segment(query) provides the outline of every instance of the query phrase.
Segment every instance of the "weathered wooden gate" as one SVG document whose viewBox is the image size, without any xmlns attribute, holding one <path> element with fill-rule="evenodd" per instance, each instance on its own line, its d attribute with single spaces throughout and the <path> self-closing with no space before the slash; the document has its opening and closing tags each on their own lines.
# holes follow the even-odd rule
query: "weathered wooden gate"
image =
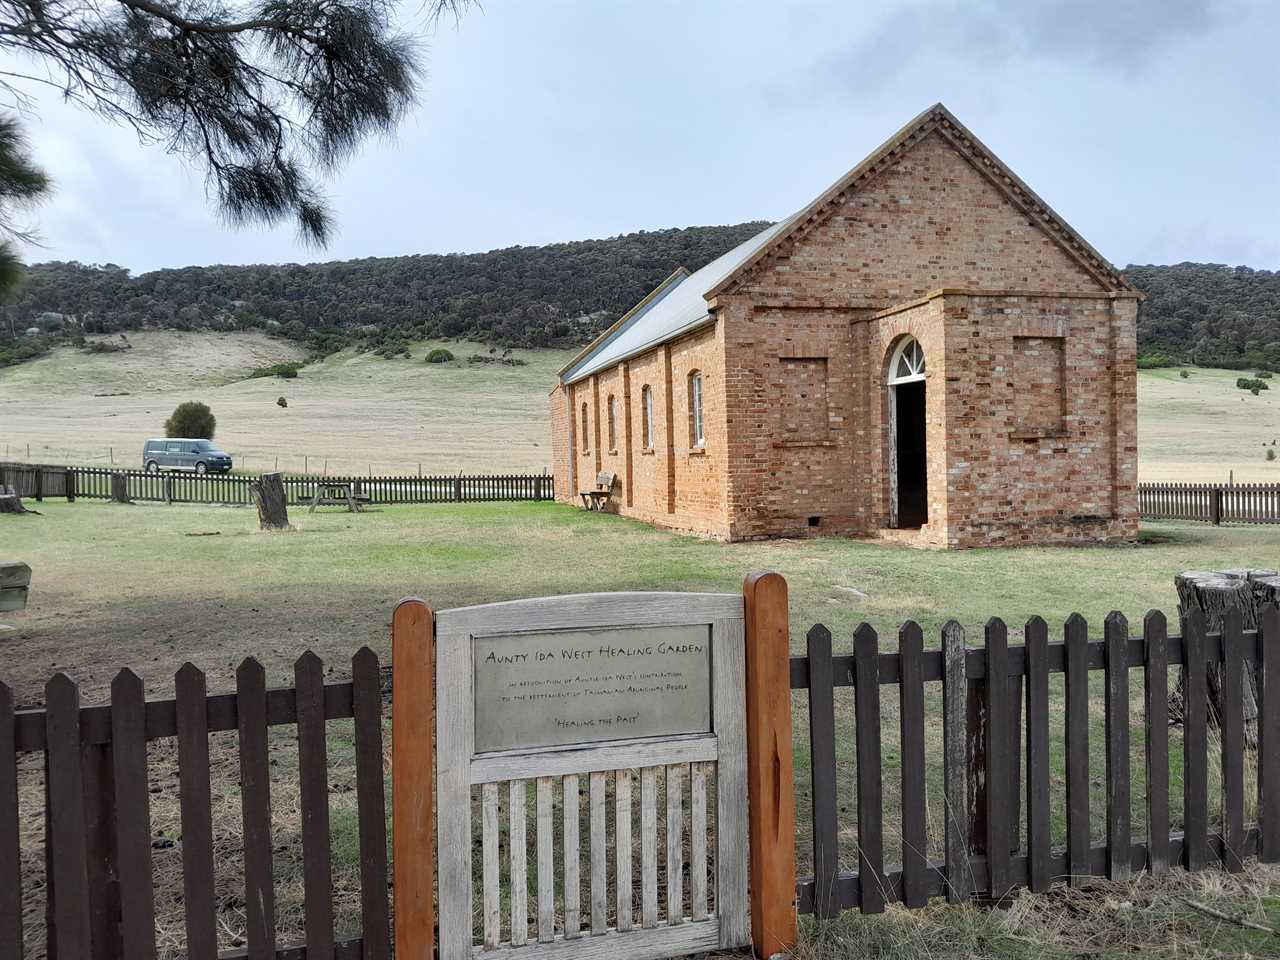
<svg viewBox="0 0 1280 960">
<path fill-rule="evenodd" d="M 614 957 L 636 960 L 746 945 L 749 941 L 746 744 L 743 598 L 736 594 L 616 593 L 532 599 L 443 611 L 437 613 L 437 733 L 439 953 L 441 960 L 507 956 L 542 958 Z M 480 870 L 473 863 L 473 809 L 480 811 Z M 528 856 L 529 782 L 533 782 L 533 856 Z M 587 847 L 586 906 L 582 905 L 582 833 Z M 534 876 L 535 922 L 529 923 L 529 875 Z M 665 825 L 665 857 L 659 866 L 659 819 Z M 472 906 L 478 890 L 482 905 L 478 920 Z M 500 808 L 505 803 L 506 835 L 502 836 Z M 639 868 L 632 866 L 638 836 Z"/>
</svg>

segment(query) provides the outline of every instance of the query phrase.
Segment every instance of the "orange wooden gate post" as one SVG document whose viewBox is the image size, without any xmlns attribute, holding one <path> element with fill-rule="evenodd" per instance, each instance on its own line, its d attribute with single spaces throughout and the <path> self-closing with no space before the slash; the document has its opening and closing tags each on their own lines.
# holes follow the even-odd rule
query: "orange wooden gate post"
<svg viewBox="0 0 1280 960">
<path fill-rule="evenodd" d="M 419 599 L 403 599 L 394 610 L 392 628 L 393 699 L 392 708 L 392 820 L 394 864 L 395 956 L 404 960 L 432 960 L 435 943 L 434 871 L 435 861 L 433 788 L 434 764 L 435 646 L 433 610 Z"/>
<path fill-rule="evenodd" d="M 786 580 L 777 573 L 758 572 L 748 575 L 744 584 L 746 651 L 746 693 L 750 850 L 750 898 L 752 937 L 755 955 L 766 958 L 795 947 L 798 935 L 796 901 L 795 824 L 790 669 L 788 596 Z"/>
</svg>

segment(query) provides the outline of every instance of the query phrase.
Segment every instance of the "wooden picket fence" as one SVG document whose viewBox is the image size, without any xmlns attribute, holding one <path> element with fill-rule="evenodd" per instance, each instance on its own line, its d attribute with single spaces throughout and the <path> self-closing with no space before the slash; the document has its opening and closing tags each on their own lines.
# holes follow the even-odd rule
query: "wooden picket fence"
<svg viewBox="0 0 1280 960">
<path fill-rule="evenodd" d="M 125 476 L 130 499 L 143 502 L 251 505 L 249 485 L 253 477 L 238 474 L 204 475 L 176 471 L 155 473 L 97 467 L 75 467 L 0 463 L 0 486 L 12 485 L 20 496 L 42 500 L 48 497 L 74 500 L 78 498 L 106 500 L 112 497 L 112 476 Z M 283 481 L 290 506 L 310 503 L 318 485 L 326 483 L 350 483 L 355 494 L 373 505 L 551 500 L 555 497 L 551 474 L 498 475 L 493 473 L 422 476 L 366 476 L 326 477 L 286 475 Z"/>
<path fill-rule="evenodd" d="M 331 957 L 340 960 L 386 960 L 392 955 L 386 873 L 388 864 L 383 760 L 382 677 L 377 656 L 365 647 L 352 658 L 352 680 L 326 684 L 321 659 L 308 652 L 296 662 L 294 688 L 267 689 L 263 665 L 250 657 L 236 671 L 236 693 L 207 695 L 205 674 L 189 663 L 175 674 L 175 699 L 146 701 L 142 680 L 128 669 L 113 678 L 110 704 L 81 707 L 79 686 L 62 673 L 47 683 L 44 708 L 15 710 L 12 691 L 0 682 L 0 958 L 23 958 L 23 863 L 19 844 L 18 757 L 40 754 L 45 769 L 45 826 L 46 956 L 89 960 L 156 957 L 156 940 L 147 744 L 176 739 L 181 817 L 182 896 L 185 915 L 185 955 L 193 960 L 219 958 L 209 738 L 220 731 L 237 731 L 244 854 L 243 902 L 249 958 Z M 272 824 L 270 727 L 296 727 L 306 926 L 306 947 L 277 946 Z M 333 926 L 327 721 L 353 718 L 359 831 L 361 931 L 339 937 Z"/>
<path fill-rule="evenodd" d="M 1246 858 L 1280 862 L 1280 607 L 1265 606 L 1257 630 L 1245 630 L 1234 612 L 1216 634 L 1193 612 L 1182 635 L 1170 634 L 1162 613 L 1148 613 L 1137 637 L 1119 613 L 1106 618 L 1101 639 L 1090 639 L 1086 620 L 1073 614 L 1056 643 L 1040 617 L 1026 622 L 1023 644 L 1010 645 L 1003 621 L 988 621 L 982 646 L 970 648 L 959 625 L 949 622 L 929 650 L 917 623 L 904 623 L 891 653 L 867 624 L 854 632 L 852 654 L 834 654 L 831 632 L 820 623 L 807 630 L 805 656 L 791 656 L 786 581 L 767 573 L 749 577 L 744 592 L 751 933 L 758 955 L 795 946 L 797 913 L 831 917 L 847 909 L 876 914 L 895 901 L 914 909 L 939 896 L 957 902 L 1101 876 L 1122 880 L 1140 871 L 1239 869 Z M 0 957 L 23 957 L 23 875 L 18 808 L 19 775 L 36 755 L 45 767 L 45 876 L 49 956 L 84 960 L 156 955 L 147 744 L 177 741 L 185 955 L 196 960 L 380 959 L 391 956 L 382 712 L 386 677 L 367 647 L 353 657 L 351 681 L 325 683 L 323 663 L 309 652 L 296 661 L 293 688 L 267 689 L 262 665 L 250 657 L 237 669 L 235 693 L 208 695 L 204 673 L 189 664 L 177 672 L 174 699 L 146 701 L 140 678 L 126 670 L 115 676 L 109 704 L 82 707 L 77 683 L 62 673 L 48 681 L 43 708 L 15 710 L 12 692 L 0 684 Z M 434 616 L 420 601 L 407 601 L 393 616 L 393 655 L 397 670 L 394 740 L 395 941 L 403 955 L 430 956 L 434 933 L 434 799 L 430 784 L 434 765 Z M 237 734 L 243 849 L 244 951 L 218 954 L 209 741 L 224 730 Z M 272 834 L 272 726 L 295 728 L 305 914 L 305 945 L 278 944 Z M 360 932 L 334 930 L 327 722 L 353 718 L 359 839 Z M 1241 698 L 1227 696 L 1215 745 L 1221 774 L 1212 777 L 1207 670 L 1221 664 L 1225 690 L 1241 689 L 1245 670 L 1257 670 L 1259 691 L 1256 818 L 1246 822 L 1246 732 Z M 1101 674 L 1105 696 L 1105 840 L 1090 820 L 1090 678 Z M 810 745 L 810 838 L 796 833 L 791 691 L 806 697 Z M 1172 669 L 1182 675 L 1182 830 L 1171 829 L 1169 677 Z M 841 861 L 841 782 L 856 788 L 856 849 Z M 886 698 L 899 706 L 898 761 L 885 764 L 881 707 Z M 946 816 L 940 835 L 930 836 L 927 784 L 941 781 Z M 1054 783 L 1064 783 L 1065 845 L 1054 846 L 1051 827 Z M 884 777 L 891 768 L 900 779 L 902 801 L 896 824 L 886 817 Z M 1141 701 L 1142 770 L 1132 769 L 1132 699 Z M 926 728 L 942 729 L 943 748 L 930 776 Z M 812 844 L 813 874 L 796 878 L 797 845 Z M 1062 706 L 1050 699 L 1052 676 L 1063 676 Z M 890 836 L 901 836 L 901 853 L 885 849 Z M 1210 783 L 1220 783 L 1221 801 L 1210 804 Z M 1146 827 L 1133 827 L 1135 797 Z M 1052 732 L 1060 721 L 1063 741 L 1057 751 Z M 604 855 L 593 831 L 592 861 Z"/>
<path fill-rule="evenodd" d="M 1019 886 L 1041 893 L 1059 879 L 1075 884 L 1092 875 L 1122 880 L 1139 871 L 1161 873 L 1178 864 L 1192 871 L 1218 865 L 1237 872 L 1246 857 L 1280 862 L 1280 608 L 1268 605 L 1258 631 L 1243 631 L 1238 613 L 1229 616 L 1221 634 L 1209 634 L 1199 611 L 1188 618 L 1185 637 L 1169 635 L 1161 612 L 1148 613 L 1141 636 L 1131 636 L 1123 615 L 1107 617 L 1102 640 L 1089 640 L 1086 620 L 1074 614 L 1065 624 L 1063 643 L 1049 643 L 1046 622 L 1035 617 L 1025 625 L 1025 645 L 1009 646 L 1005 623 L 995 618 L 986 625 L 983 649 L 968 649 L 963 629 L 953 622 L 942 628 L 941 649 L 924 650 L 921 627 L 910 621 L 898 632 L 898 652 L 881 653 L 879 636 L 867 624 L 856 629 L 853 655 L 833 655 L 831 633 L 821 624 L 807 632 L 808 655 L 791 659 L 791 688 L 807 691 L 812 770 L 813 876 L 797 883 L 799 911 L 828 918 L 850 908 L 874 914 L 893 901 L 920 908 L 933 896 L 959 902 L 976 895 L 1000 899 Z M 1257 666 L 1260 682 L 1257 821 L 1245 823 L 1245 736 L 1241 696 L 1226 696 L 1221 728 L 1221 829 L 1210 824 L 1207 667 L 1223 663 L 1223 689 L 1240 691 L 1246 662 Z M 836 694 L 843 687 L 853 687 L 857 809 L 857 869 L 845 870 L 840 863 L 837 747 L 845 733 L 837 728 Z M 886 865 L 880 705 L 883 687 L 896 687 L 900 705 L 901 851 L 898 865 Z M 930 861 L 926 809 L 926 687 L 941 684 L 943 740 L 942 775 L 945 811 L 944 857 Z M 1096 842 L 1090 821 L 1089 674 L 1100 670 L 1105 678 L 1106 840 Z M 1051 770 L 1050 674 L 1065 674 L 1065 848 L 1050 845 L 1050 795 L 1057 770 Z M 1183 830 L 1170 830 L 1168 668 L 1183 670 Z M 1145 836 L 1135 837 L 1130 820 L 1134 791 L 1130 741 L 1132 673 L 1140 671 L 1145 707 Z M 1020 746 L 1025 732 L 1026 840 L 1020 832 Z"/>
<path fill-rule="evenodd" d="M 1280 483 L 1211 484 L 1207 483 L 1139 483 L 1139 508 L 1142 519 L 1172 519 L 1208 522 L 1216 525 L 1224 523 L 1280 523 Z"/>
</svg>

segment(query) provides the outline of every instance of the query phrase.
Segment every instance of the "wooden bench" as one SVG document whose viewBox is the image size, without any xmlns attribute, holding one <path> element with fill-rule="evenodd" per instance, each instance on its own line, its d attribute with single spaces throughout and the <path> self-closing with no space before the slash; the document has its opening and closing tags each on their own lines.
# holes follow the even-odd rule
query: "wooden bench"
<svg viewBox="0 0 1280 960">
<path fill-rule="evenodd" d="M 598 473 L 594 488 L 590 490 L 580 491 L 580 496 L 587 510 L 603 511 L 611 497 L 617 474 L 607 471 Z"/>
<path fill-rule="evenodd" d="M 362 504 L 370 503 L 370 496 L 354 493 L 354 484 L 342 482 L 318 482 L 308 512 L 314 512 L 318 506 L 346 506 L 349 512 L 362 512 Z"/>
</svg>

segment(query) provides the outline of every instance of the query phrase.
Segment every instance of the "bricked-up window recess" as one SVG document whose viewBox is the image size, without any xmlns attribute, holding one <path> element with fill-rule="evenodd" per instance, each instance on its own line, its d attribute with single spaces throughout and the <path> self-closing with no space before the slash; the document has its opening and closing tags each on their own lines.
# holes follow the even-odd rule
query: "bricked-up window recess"
<svg viewBox="0 0 1280 960">
<path fill-rule="evenodd" d="M 581 406 L 581 424 L 582 448 L 583 452 L 589 452 L 589 436 L 588 405 L 584 401 Z"/>
<path fill-rule="evenodd" d="M 703 379 L 700 371 L 694 371 L 689 374 L 689 395 L 690 439 L 691 447 L 700 449 L 705 446 L 705 438 L 703 412 Z"/>
<path fill-rule="evenodd" d="M 779 440 L 789 443 L 822 442 L 828 439 L 830 424 L 828 401 L 828 366 L 826 358 L 780 358 L 777 370 L 777 402 L 774 406 L 775 435 Z"/>
<path fill-rule="evenodd" d="M 653 414 L 653 400 L 652 391 L 650 385 L 644 385 L 642 389 L 642 414 L 643 420 L 642 427 L 643 445 L 644 449 L 652 450 L 654 445 Z"/>
<path fill-rule="evenodd" d="M 1063 337 L 1030 337 L 1014 336 L 1013 341 L 1013 360 L 1010 371 L 1010 381 L 1013 397 L 1013 430 L 1015 435 L 1040 436 L 1060 434 L 1064 428 L 1064 404 L 1065 342 Z"/>
<path fill-rule="evenodd" d="M 615 397 L 609 394 L 607 401 L 607 426 L 608 448 L 611 452 L 615 450 L 617 446 L 616 439 L 615 414 L 616 410 Z"/>
</svg>

